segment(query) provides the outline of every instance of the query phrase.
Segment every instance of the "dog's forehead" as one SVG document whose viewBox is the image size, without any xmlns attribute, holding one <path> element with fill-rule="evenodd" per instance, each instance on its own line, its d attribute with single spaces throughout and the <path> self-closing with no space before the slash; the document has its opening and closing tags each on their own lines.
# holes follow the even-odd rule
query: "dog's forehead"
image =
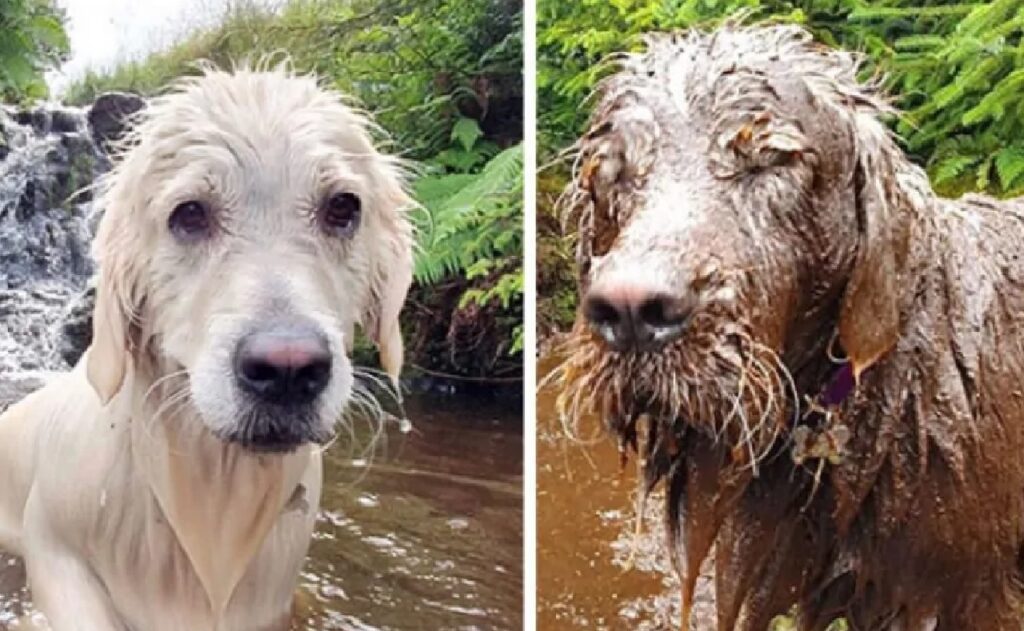
<svg viewBox="0 0 1024 631">
<path fill-rule="evenodd" d="M 851 129 L 859 111 L 871 116 L 887 110 L 871 84 L 860 84 L 857 79 L 858 56 L 821 47 L 804 31 L 793 26 L 729 27 L 712 33 L 658 34 L 647 37 L 645 50 L 620 57 L 619 69 L 600 84 L 590 129 L 580 142 L 579 180 L 573 184 L 613 205 L 619 218 L 635 216 L 630 207 L 658 205 L 664 183 L 685 180 L 697 191 L 671 191 L 668 207 L 690 199 L 713 205 L 722 195 L 733 196 L 732 178 L 780 166 L 814 166 L 828 173 L 846 168 Z M 793 169 L 789 176 L 772 182 L 781 186 L 801 181 L 807 170 Z M 786 155 L 807 156 L 803 161 L 784 161 Z"/>
<path fill-rule="evenodd" d="M 364 155 L 373 151 L 367 119 L 343 103 L 340 95 L 319 87 L 312 78 L 290 75 L 280 71 L 260 72 L 239 71 L 234 73 L 212 72 L 183 83 L 180 89 L 156 100 L 150 107 L 139 131 L 139 138 L 156 146 L 153 155 L 173 159 L 183 152 L 195 158 L 232 156 L 236 161 L 263 163 L 270 154 L 285 160 L 341 161 L 353 156 Z"/>
<path fill-rule="evenodd" d="M 672 135 L 709 135 L 716 116 L 748 107 L 756 109 L 756 102 L 770 102 L 797 118 L 808 115 L 812 92 L 823 98 L 835 97 L 855 100 L 864 96 L 856 77 L 860 57 L 851 53 L 825 48 L 815 43 L 807 32 L 796 26 L 729 27 L 710 33 L 701 32 L 652 34 L 646 38 L 644 51 L 619 56 L 617 71 L 602 82 L 598 89 L 597 118 L 612 117 L 618 112 L 639 108 L 648 108 L 664 127 L 663 143 L 677 141 Z"/>
<path fill-rule="evenodd" d="M 181 201 L 178 197 L 208 194 L 221 201 L 243 204 L 253 201 L 269 204 L 309 200 L 339 186 L 358 191 L 368 187 L 370 161 L 377 156 L 368 129 L 371 123 L 359 113 L 344 104 L 339 94 L 320 88 L 312 78 L 273 72 L 209 72 L 201 77 L 187 80 L 174 92 L 154 100 L 135 132 L 137 143 L 129 155 L 160 185 L 154 196 L 167 210 Z"/>
</svg>

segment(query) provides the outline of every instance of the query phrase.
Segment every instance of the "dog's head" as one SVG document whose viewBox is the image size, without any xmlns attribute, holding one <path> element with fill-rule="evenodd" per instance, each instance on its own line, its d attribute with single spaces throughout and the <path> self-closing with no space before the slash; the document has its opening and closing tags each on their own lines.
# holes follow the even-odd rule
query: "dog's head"
<svg viewBox="0 0 1024 631">
<path fill-rule="evenodd" d="M 791 367 L 814 352 L 822 356 L 835 331 L 858 374 L 892 347 L 898 334 L 897 289 L 908 243 L 909 220 L 902 177 L 926 189 L 925 177 L 906 162 L 877 116 L 888 108 L 871 87 L 857 82 L 857 57 L 815 45 L 806 32 L 796 27 L 727 27 L 715 32 L 651 37 L 645 52 L 624 57 L 621 70 L 601 85 L 591 128 L 581 141 L 575 177 L 565 196 L 570 218 L 578 222 L 582 308 L 568 365 L 570 414 L 579 414 L 581 406 L 599 409 L 614 426 L 647 411 L 729 435 L 732 444 L 770 444 L 792 399 Z M 745 449 L 742 458 L 757 457 Z"/>
<path fill-rule="evenodd" d="M 86 357 L 88 379 L 104 403 L 120 391 L 130 370 L 149 365 L 155 378 L 175 374 L 187 377 L 186 394 L 209 430 L 221 438 L 264 450 L 289 450 L 304 442 L 327 440 L 350 395 L 354 376 L 348 356 L 356 323 L 378 344 L 383 365 L 395 380 L 403 358 L 398 315 L 411 280 L 411 230 L 404 211 L 411 205 L 397 161 L 375 150 L 368 132 L 369 121 L 311 79 L 282 71 L 209 71 L 150 103 L 129 139 L 124 156 L 109 178 L 103 199 L 105 211 L 93 249 L 100 264 L 93 341 Z"/>
</svg>

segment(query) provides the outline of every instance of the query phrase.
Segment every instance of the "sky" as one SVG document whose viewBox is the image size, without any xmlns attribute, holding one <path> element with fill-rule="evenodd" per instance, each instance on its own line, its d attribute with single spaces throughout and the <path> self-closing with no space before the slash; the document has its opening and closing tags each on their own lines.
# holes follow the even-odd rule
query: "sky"
<svg viewBox="0 0 1024 631">
<path fill-rule="evenodd" d="M 100 69 L 113 66 L 119 61 L 137 59 L 169 45 L 191 30 L 212 23 L 231 0 L 57 0 L 57 4 L 66 11 L 68 18 L 66 25 L 71 47 L 71 57 L 59 71 L 48 73 L 47 80 L 55 96 L 59 96 L 68 83 L 83 74 L 87 68 Z"/>
</svg>

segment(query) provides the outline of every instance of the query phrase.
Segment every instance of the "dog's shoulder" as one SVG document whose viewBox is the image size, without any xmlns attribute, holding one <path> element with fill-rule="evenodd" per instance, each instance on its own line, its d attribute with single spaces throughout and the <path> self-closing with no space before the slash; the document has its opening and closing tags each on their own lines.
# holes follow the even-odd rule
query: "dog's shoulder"
<svg viewBox="0 0 1024 631">
<path fill-rule="evenodd" d="M 986 195 L 974 193 L 968 193 L 957 199 L 949 199 L 943 200 L 947 210 L 953 214 L 968 218 L 976 222 L 988 222 L 1002 226 L 1008 222 L 1012 230 L 1024 232 L 1024 197 L 1008 199 L 999 199 Z"/>
<path fill-rule="evenodd" d="M 0 375 L 0 412 L 4 411 L 12 405 L 45 385 L 46 380 L 40 376 L 36 375 Z"/>
</svg>

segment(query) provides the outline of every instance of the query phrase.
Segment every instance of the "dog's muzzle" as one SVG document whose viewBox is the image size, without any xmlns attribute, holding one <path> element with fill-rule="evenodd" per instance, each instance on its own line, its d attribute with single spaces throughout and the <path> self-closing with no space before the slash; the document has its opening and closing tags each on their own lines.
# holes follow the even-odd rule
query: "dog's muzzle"
<svg viewBox="0 0 1024 631">
<path fill-rule="evenodd" d="M 287 450 L 309 440 L 318 440 L 313 429 L 316 404 L 328 385 L 332 376 L 333 358 L 326 336 L 312 324 L 275 323 L 248 333 L 238 342 L 233 359 L 233 372 L 238 389 L 245 397 L 249 413 L 243 415 L 249 425 L 243 432 L 247 446 L 262 450 Z"/>
</svg>

